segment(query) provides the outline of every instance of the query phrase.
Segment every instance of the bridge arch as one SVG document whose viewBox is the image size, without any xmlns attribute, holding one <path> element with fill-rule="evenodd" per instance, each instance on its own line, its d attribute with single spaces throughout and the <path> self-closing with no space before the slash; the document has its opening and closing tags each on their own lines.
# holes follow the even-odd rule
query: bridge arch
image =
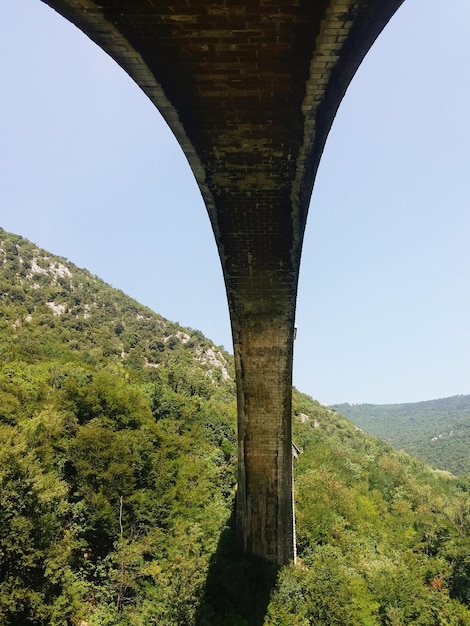
<svg viewBox="0 0 470 626">
<path fill-rule="evenodd" d="M 223 5 L 180 2 L 155 10 L 152 2 L 133 3 L 131 10 L 127 2 L 83 0 L 44 0 L 92 38 L 130 74 L 159 109 L 174 132 L 191 165 L 209 213 L 223 268 L 231 319 L 237 377 L 239 428 L 239 482 L 236 523 L 244 550 L 281 564 L 294 558 L 291 444 L 291 393 L 294 319 L 300 256 L 307 211 L 315 175 L 326 137 L 344 92 L 365 53 L 402 0 L 373 1 L 331 0 L 313 5 L 309 0 L 287 0 L 279 5 L 269 2 L 250 8 L 230 2 Z"/>
</svg>

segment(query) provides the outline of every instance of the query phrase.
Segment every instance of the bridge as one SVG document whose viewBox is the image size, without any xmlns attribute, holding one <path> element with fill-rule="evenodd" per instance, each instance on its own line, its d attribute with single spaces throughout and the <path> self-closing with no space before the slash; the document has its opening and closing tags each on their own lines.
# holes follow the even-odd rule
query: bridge
<svg viewBox="0 0 470 626">
<path fill-rule="evenodd" d="M 403 0 L 154 0 L 43 0 L 84 32 L 124 68 L 160 111 L 172 130 L 187 157 L 207 207 L 222 264 L 232 328 L 237 384 L 239 459 L 237 503 L 237 533 L 244 552 L 280 564 L 291 562 L 295 556 L 291 430 L 291 397 L 294 321 L 301 249 L 310 198 L 319 161 L 334 116 L 351 79 L 369 48 Z"/>
</svg>

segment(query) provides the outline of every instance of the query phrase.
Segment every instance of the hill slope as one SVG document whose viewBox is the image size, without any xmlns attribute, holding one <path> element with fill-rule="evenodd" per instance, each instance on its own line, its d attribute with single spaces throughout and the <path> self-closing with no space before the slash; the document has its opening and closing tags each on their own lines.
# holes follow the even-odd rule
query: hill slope
<svg viewBox="0 0 470 626">
<path fill-rule="evenodd" d="M 236 455 L 236 411 L 232 360 L 197 331 L 182 328 L 158 316 L 84 271 L 16 236 L 0 231 L 0 622 L 6 626 L 48 625 L 55 626 L 237 626 L 376 625 L 397 624 L 470 624 L 470 483 L 434 470 L 360 431 L 347 420 L 294 389 L 294 438 L 302 452 L 294 464 L 299 564 L 275 572 L 267 565 L 238 555 L 231 522 L 235 489 Z"/>
<path fill-rule="evenodd" d="M 440 468 L 459 474 L 470 473 L 470 395 L 460 395 L 442 399 L 415 403 L 382 405 L 364 404 L 351 405 L 347 404 L 336 405 L 332 408 L 343 414 L 368 433 L 382 438 L 399 448 Z"/>
<path fill-rule="evenodd" d="M 26 240 L 7 233 L 0 228 L 0 302 L 2 309 L 1 326 L 4 348 L 8 351 L 5 356 L 26 358 L 30 360 L 62 356 L 76 353 L 79 360 L 94 364 L 110 361 L 135 370 L 153 369 L 176 360 L 175 355 L 185 355 L 187 363 L 199 371 L 202 365 L 216 379 L 233 380 L 233 371 L 228 371 L 227 355 L 219 350 L 197 330 L 183 328 L 161 317 L 84 270 L 79 269 L 65 260 L 39 249 Z"/>
</svg>

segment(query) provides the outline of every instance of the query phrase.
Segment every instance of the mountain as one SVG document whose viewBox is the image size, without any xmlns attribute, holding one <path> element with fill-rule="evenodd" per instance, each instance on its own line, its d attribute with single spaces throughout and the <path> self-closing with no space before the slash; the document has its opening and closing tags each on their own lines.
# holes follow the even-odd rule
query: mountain
<svg viewBox="0 0 470 626">
<path fill-rule="evenodd" d="M 366 432 L 382 438 L 397 447 L 439 468 L 458 474 L 470 473 L 470 395 L 460 395 L 452 397 L 415 403 L 378 405 L 370 404 L 339 404 L 331 407 L 346 416 Z"/>
<path fill-rule="evenodd" d="M 434 469 L 364 432 L 344 417 L 294 389 L 293 396 L 294 440 L 300 455 L 294 460 L 298 563 L 277 570 L 269 564 L 239 555 L 233 529 L 233 507 L 236 488 L 236 405 L 232 358 L 198 331 L 182 327 L 159 316 L 83 270 L 17 236 L 0 230 L 0 624 L 7 626 L 304 626 L 311 624 L 340 626 L 470 624 L 470 481 Z"/>
<path fill-rule="evenodd" d="M 148 374 L 160 366 L 176 360 L 175 355 L 184 354 L 188 365 L 195 369 L 194 376 L 203 367 L 213 379 L 233 380 L 233 367 L 230 372 L 226 353 L 220 350 L 204 337 L 200 331 L 184 328 L 161 317 L 84 270 L 80 270 L 64 259 L 49 254 L 23 239 L 11 235 L 0 229 L 0 289 L 2 308 L 2 322 L 3 344 L 8 343 L 8 356 L 39 360 L 53 355 L 58 358 L 75 354 L 78 360 L 93 364 L 102 363 L 106 360 L 136 370 L 146 370 Z M 8 322 L 15 316 L 13 323 Z"/>
</svg>

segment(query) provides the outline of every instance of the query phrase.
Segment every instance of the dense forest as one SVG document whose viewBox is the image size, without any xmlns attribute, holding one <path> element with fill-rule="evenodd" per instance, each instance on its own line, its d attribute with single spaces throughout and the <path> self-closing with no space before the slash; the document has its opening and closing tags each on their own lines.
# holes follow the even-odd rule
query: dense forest
<svg viewBox="0 0 470 626">
<path fill-rule="evenodd" d="M 470 473 L 470 395 L 459 395 L 452 397 L 414 403 L 376 405 L 372 404 L 343 404 L 332 407 L 370 434 L 383 438 L 395 447 L 403 450 L 441 469 L 448 470 L 457 475 Z"/>
<path fill-rule="evenodd" d="M 301 453 L 295 461 L 297 564 L 275 570 L 271 565 L 239 555 L 233 535 L 232 518 L 236 481 L 236 407 L 232 358 L 197 331 L 169 322 L 93 276 L 21 238 L 0 229 L 0 623 L 6 626 L 277 626 L 470 625 L 470 478 L 436 470 L 362 431 L 345 418 L 294 389 L 294 440 Z"/>
</svg>

